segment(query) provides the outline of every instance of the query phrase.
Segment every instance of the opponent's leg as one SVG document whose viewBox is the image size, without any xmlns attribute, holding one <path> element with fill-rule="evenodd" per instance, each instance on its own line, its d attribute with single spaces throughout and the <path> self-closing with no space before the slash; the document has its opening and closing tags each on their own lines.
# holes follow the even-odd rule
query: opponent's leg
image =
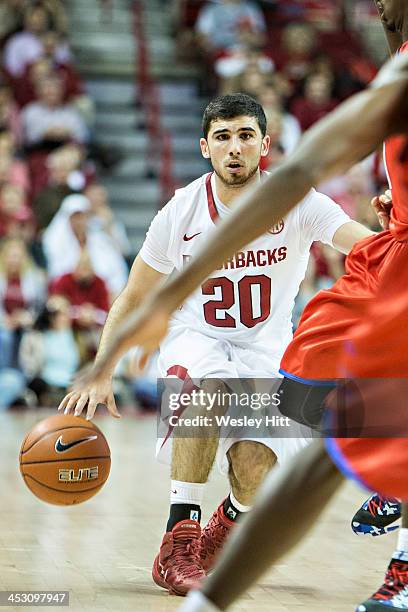
<svg viewBox="0 0 408 612">
<path fill-rule="evenodd" d="M 393 554 L 387 570 L 383 584 L 370 598 L 357 607 L 357 612 L 382 612 L 404 610 L 408 610 L 408 504 L 402 504 L 402 525 L 400 530 L 396 549 Z"/>
<path fill-rule="evenodd" d="M 231 492 L 215 511 L 203 530 L 201 538 L 201 560 L 204 568 L 207 572 L 212 568 L 220 552 L 231 529 L 240 516 L 250 510 L 256 492 L 267 474 L 278 459 L 271 449 L 262 443 L 250 440 L 243 440 L 235 443 L 227 452 L 229 463 L 229 478 L 231 486 Z"/>
<path fill-rule="evenodd" d="M 233 533 L 221 555 L 213 574 L 207 579 L 202 589 L 202 593 L 211 605 L 207 607 L 195 598 L 200 599 L 201 595 L 192 594 L 181 609 L 185 612 L 196 612 L 208 610 L 224 610 L 258 579 L 266 569 L 294 547 L 315 523 L 316 520 L 342 482 L 343 477 L 330 460 L 321 441 L 315 441 L 303 450 L 285 467 L 268 476 L 251 511 Z M 279 531 L 272 529 L 273 525 L 279 525 Z"/>
<path fill-rule="evenodd" d="M 206 576 L 200 560 L 201 516 L 201 505 L 205 486 L 216 455 L 218 444 L 218 428 L 215 424 L 207 426 L 204 431 L 199 428 L 178 429 L 178 434 L 173 439 L 172 452 L 170 510 L 166 530 L 159 553 L 154 562 L 152 574 L 155 583 L 175 594 L 182 595 L 195 586 Z M 204 400 L 201 405 L 189 406 L 183 413 L 183 418 L 208 417 L 207 405 Z M 202 391 L 213 394 L 224 391 L 225 387 L 221 381 L 203 380 L 201 386 Z"/>
</svg>

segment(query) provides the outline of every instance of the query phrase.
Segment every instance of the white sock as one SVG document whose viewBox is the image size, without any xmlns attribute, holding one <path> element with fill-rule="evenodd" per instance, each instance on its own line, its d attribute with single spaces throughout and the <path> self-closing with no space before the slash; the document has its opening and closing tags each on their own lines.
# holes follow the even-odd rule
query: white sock
<svg viewBox="0 0 408 612">
<path fill-rule="evenodd" d="M 190 591 L 184 601 L 183 605 L 179 609 L 178 607 L 178 612 L 220 612 L 220 609 L 207 599 L 201 591 Z"/>
<path fill-rule="evenodd" d="M 393 558 L 401 560 L 408 563 L 408 528 L 400 528 L 398 537 L 397 548 L 393 555 Z"/>
<path fill-rule="evenodd" d="M 171 480 L 170 504 L 192 504 L 200 506 L 202 505 L 205 483 L 192 483 L 175 480 Z"/>
<path fill-rule="evenodd" d="M 231 502 L 236 509 L 243 513 L 247 512 L 253 507 L 251 506 L 247 506 L 240 503 L 235 497 L 232 491 L 230 493 L 230 498 Z"/>
</svg>

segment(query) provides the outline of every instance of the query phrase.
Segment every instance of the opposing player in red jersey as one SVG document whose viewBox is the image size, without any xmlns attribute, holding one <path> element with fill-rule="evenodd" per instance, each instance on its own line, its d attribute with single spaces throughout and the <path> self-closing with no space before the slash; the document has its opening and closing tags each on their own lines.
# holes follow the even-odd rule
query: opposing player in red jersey
<svg viewBox="0 0 408 612">
<path fill-rule="evenodd" d="M 408 131 L 408 114 L 405 101 L 408 89 L 408 57 L 402 56 L 384 67 L 369 89 L 351 99 L 307 133 L 293 156 L 272 173 L 271 177 L 243 202 L 227 222 L 221 223 L 204 250 L 174 279 L 154 292 L 121 328 L 105 357 L 93 370 L 90 378 L 96 382 L 125 349 L 137 344 L 150 352 L 166 332 L 169 315 L 202 280 L 228 256 L 285 216 L 314 184 L 333 175 L 341 173 L 368 154 L 385 138 Z M 357 244 L 347 261 L 347 273 L 312 314 L 309 308 L 305 315 L 311 325 L 317 320 L 319 330 L 310 348 L 309 359 L 314 360 L 313 350 L 322 369 L 313 370 L 313 364 L 296 357 L 296 362 L 290 358 L 290 348 L 283 365 L 289 375 L 286 380 L 287 397 L 296 398 L 297 389 L 304 389 L 303 399 L 316 395 L 324 398 L 324 383 L 338 377 L 340 372 L 346 370 L 356 376 L 383 377 L 383 370 L 377 366 L 378 348 L 372 342 L 372 329 L 363 329 L 357 324 L 372 311 L 377 293 L 383 301 L 382 316 L 374 321 L 378 329 L 384 325 L 385 333 L 393 326 L 394 340 L 392 351 L 383 346 L 382 350 L 391 372 L 393 363 L 403 372 L 402 364 L 408 331 L 404 323 L 396 325 L 389 313 L 389 283 L 396 283 L 392 293 L 406 291 L 408 271 L 405 238 L 405 208 L 397 200 L 391 222 L 391 230 Z M 269 478 L 252 513 L 232 537 L 219 566 L 205 584 L 201 592 L 194 592 L 185 604 L 185 611 L 224 610 L 273 562 L 298 542 L 328 502 L 343 479 L 318 440 L 299 454 L 293 464 L 279 475 Z M 347 473 L 382 493 L 408 499 L 408 479 L 389 477 L 395 471 L 408 468 L 408 445 L 401 439 L 371 439 L 336 439 L 328 449 L 335 452 L 335 460 Z M 404 575 L 396 568 L 390 573 L 403 584 L 391 601 L 389 597 L 385 606 L 403 609 L 405 593 Z M 358 353 L 362 345 L 364 351 L 375 346 L 376 353 L 370 361 L 361 360 Z M 406 314 L 405 299 L 391 302 L 399 314 Z M 353 340 L 354 355 L 345 355 L 344 340 Z M 331 317 L 321 316 L 321 310 L 333 307 Z M 400 396 L 394 393 L 392 398 L 398 413 Z M 278 541 L 270 526 L 280 524 Z M 326 359 L 322 360 L 321 345 L 326 348 Z M 362 609 L 375 610 L 368 601 Z M 383 391 L 381 387 L 377 391 L 377 399 Z M 301 322 L 299 335 L 305 330 Z M 381 470 L 377 458 L 382 457 Z"/>
</svg>

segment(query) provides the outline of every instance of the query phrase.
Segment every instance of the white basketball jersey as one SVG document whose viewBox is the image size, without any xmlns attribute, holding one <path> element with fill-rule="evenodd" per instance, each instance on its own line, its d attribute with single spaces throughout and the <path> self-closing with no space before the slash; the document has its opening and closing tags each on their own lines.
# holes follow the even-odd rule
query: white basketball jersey
<svg viewBox="0 0 408 612">
<path fill-rule="evenodd" d="M 312 241 L 321 241 L 331 245 L 333 236 L 339 227 L 351 220 L 341 208 L 329 198 L 313 189 L 298 206 L 274 227 L 226 261 L 183 305 L 174 315 L 171 325 L 182 325 L 216 338 L 221 338 L 238 343 L 261 343 L 267 345 L 270 355 L 280 359 L 292 335 L 292 323 L 291 318 L 294 301 L 306 271 Z M 153 219 L 140 253 L 145 263 L 162 273 L 169 274 L 175 269 L 180 270 L 206 244 L 220 217 L 230 212 L 217 198 L 215 187 L 215 176 L 209 172 L 176 193 L 174 197 Z"/>
</svg>

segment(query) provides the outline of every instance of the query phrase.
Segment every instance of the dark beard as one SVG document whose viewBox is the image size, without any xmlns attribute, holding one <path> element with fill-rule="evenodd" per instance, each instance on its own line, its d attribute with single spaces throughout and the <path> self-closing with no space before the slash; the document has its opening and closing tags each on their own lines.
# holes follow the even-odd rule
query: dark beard
<svg viewBox="0 0 408 612">
<path fill-rule="evenodd" d="M 231 175 L 230 180 L 226 180 L 222 175 L 218 173 L 214 167 L 214 171 L 218 177 L 226 186 L 231 187 L 239 187 L 245 184 L 255 175 L 258 170 L 259 166 L 257 166 L 250 172 L 248 176 L 241 177 L 236 175 Z"/>
</svg>

